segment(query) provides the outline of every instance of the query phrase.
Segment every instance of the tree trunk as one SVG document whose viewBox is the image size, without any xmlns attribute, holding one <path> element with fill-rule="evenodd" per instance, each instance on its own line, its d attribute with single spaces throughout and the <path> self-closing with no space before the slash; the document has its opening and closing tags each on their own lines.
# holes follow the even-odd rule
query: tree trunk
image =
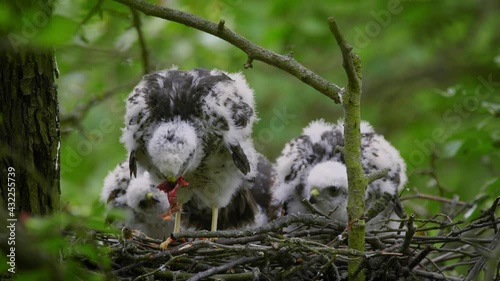
<svg viewBox="0 0 500 281">
<path fill-rule="evenodd" d="M 0 30 L 0 154 L 1 158 L 0 165 L 1 181 L 0 186 L 4 207 L 9 207 L 9 217 L 15 217 L 23 211 L 33 215 L 45 215 L 57 209 L 59 205 L 60 190 L 59 151 L 60 141 L 57 91 L 54 79 L 57 73 L 54 50 L 38 49 L 27 46 L 28 40 L 23 32 L 23 28 L 11 30 Z M 36 9 L 35 5 L 44 4 L 49 5 L 47 1 L 40 1 L 36 4 L 32 1 L 8 1 L 15 16 L 22 18 L 25 25 L 32 17 L 23 13 L 26 11 Z M 51 17 L 45 9 L 46 16 Z"/>
</svg>

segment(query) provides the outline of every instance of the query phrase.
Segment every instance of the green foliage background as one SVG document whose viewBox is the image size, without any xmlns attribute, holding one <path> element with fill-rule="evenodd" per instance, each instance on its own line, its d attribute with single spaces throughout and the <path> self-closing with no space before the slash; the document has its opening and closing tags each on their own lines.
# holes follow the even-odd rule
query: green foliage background
<svg viewBox="0 0 500 281">
<path fill-rule="evenodd" d="M 499 94 L 500 37 L 496 29 L 500 22 L 499 4 L 494 1 L 373 1 L 366 3 L 319 1 L 314 2 L 218 0 L 201 2 L 185 1 L 154 1 L 170 7 L 190 12 L 215 22 L 225 18 L 226 25 L 259 45 L 283 54 L 291 52 L 298 61 L 334 83 L 343 86 L 346 80 L 341 64 L 341 56 L 327 25 L 327 16 L 334 15 L 347 37 L 363 60 L 363 89 L 362 118 L 368 121 L 400 150 L 408 165 L 411 178 L 407 191 L 437 194 L 438 184 L 447 189 L 443 196 L 459 195 L 461 200 L 471 200 L 483 188 L 498 192 L 500 132 L 500 99 Z M 118 163 L 127 157 L 119 139 L 124 111 L 124 99 L 142 75 L 141 51 L 136 30 L 132 27 L 130 9 L 111 1 L 104 1 L 98 10 L 92 11 L 96 4 L 92 1 L 60 1 L 54 3 L 53 19 L 35 31 L 33 42 L 42 45 L 55 45 L 60 74 L 58 81 L 63 136 L 61 149 L 62 189 L 63 201 L 83 212 L 88 212 L 92 202 L 97 199 L 105 175 Z M 222 40 L 179 24 L 142 15 L 142 24 L 153 69 L 162 69 L 177 65 L 182 69 L 197 67 L 217 68 L 233 72 L 242 71 L 255 91 L 260 120 L 254 131 L 257 147 L 273 161 L 288 140 L 300 134 L 302 128 L 312 120 L 320 118 L 333 122 L 342 117 L 341 107 L 290 75 L 260 62 L 254 62 L 254 69 L 244 70 L 245 54 Z M 424 173 L 429 167 L 436 171 L 438 181 Z M 94 99 L 98 101 L 80 116 L 81 109 Z M 429 156 L 436 153 L 434 164 Z M 99 100 L 110 91 L 108 99 Z"/>
<path fill-rule="evenodd" d="M 408 164 L 410 179 L 407 193 L 419 192 L 438 195 L 438 185 L 445 187 L 444 196 L 459 195 L 461 200 L 468 201 L 481 192 L 498 193 L 500 133 L 499 110 L 500 67 L 499 3 L 494 1 L 373 1 L 361 3 L 346 1 L 259 1 L 221 0 L 200 2 L 186 1 L 167 1 L 163 3 L 170 7 L 190 12 L 216 22 L 223 17 L 227 26 L 263 47 L 285 54 L 292 51 L 297 60 L 334 83 L 343 86 L 345 82 L 340 53 L 327 25 L 327 16 L 334 15 L 347 37 L 363 60 L 363 81 L 362 118 L 368 121 L 401 151 Z M 63 201 L 87 211 L 90 202 L 98 197 L 103 178 L 115 165 L 126 158 L 125 151 L 119 140 L 125 97 L 142 75 L 141 53 L 136 30 L 132 27 L 130 9 L 109 0 L 83 24 L 95 4 L 85 1 L 61 1 L 56 3 L 53 22 L 34 39 L 40 43 L 56 42 L 57 59 L 61 76 L 58 81 L 62 119 L 78 111 L 79 107 L 111 90 L 115 92 L 110 98 L 97 102 L 77 123 L 63 123 L 64 134 L 61 151 Z M 257 147 L 272 160 L 276 158 L 287 141 L 301 133 L 301 129 L 317 117 L 333 122 L 342 117 L 341 107 L 290 75 L 260 62 L 254 62 L 254 69 L 243 70 L 246 54 L 221 40 L 179 24 L 142 15 L 142 23 L 153 69 L 162 69 L 177 65 L 182 69 L 197 67 L 218 68 L 233 72 L 242 71 L 255 91 L 260 120 L 254 131 Z M 422 213 L 433 213 L 432 202 L 422 201 Z M 438 180 L 421 173 L 431 167 L 435 170 Z M 275 119 L 286 112 L 290 119 Z M 431 164 L 432 150 L 437 155 Z"/>
</svg>

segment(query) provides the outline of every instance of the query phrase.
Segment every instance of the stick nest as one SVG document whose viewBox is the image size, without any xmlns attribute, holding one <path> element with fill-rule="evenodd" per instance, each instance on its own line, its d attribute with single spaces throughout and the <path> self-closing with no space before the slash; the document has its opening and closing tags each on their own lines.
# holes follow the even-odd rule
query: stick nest
<svg viewBox="0 0 500 281">
<path fill-rule="evenodd" d="M 498 229 L 500 221 L 496 213 L 500 198 L 496 198 L 491 206 L 477 217 L 467 221 L 454 219 L 448 215 L 439 214 L 429 219 L 421 219 L 411 215 L 398 221 L 401 226 L 397 229 L 386 229 L 367 231 L 365 252 L 354 251 L 347 247 L 348 226 L 322 216 L 313 214 L 285 216 L 258 228 L 239 230 L 182 232 L 175 236 L 176 241 L 165 252 L 159 249 L 160 240 L 153 239 L 124 227 L 121 235 L 97 234 L 95 238 L 111 248 L 110 255 L 113 262 L 113 273 L 118 280 L 347 280 L 347 264 L 349 259 L 361 259 L 361 266 L 366 271 L 366 280 L 477 280 L 482 273 L 486 280 L 499 280 L 500 236 Z M 283 227 L 294 225 L 294 230 L 284 233 Z M 218 238 L 215 242 L 206 238 Z"/>
</svg>

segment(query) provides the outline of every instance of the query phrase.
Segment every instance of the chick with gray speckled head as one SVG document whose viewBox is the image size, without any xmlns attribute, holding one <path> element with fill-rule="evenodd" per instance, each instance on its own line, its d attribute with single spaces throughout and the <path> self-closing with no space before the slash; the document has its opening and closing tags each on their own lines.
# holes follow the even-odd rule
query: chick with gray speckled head
<svg viewBox="0 0 500 281">
<path fill-rule="evenodd" d="M 288 214 L 311 213 L 310 209 L 303 204 L 303 200 L 307 200 L 319 211 L 340 222 L 347 223 L 347 204 L 348 188 L 347 173 L 343 155 L 334 149 L 338 146 L 344 146 L 343 123 L 332 124 L 319 119 L 310 123 L 303 131 L 302 135 L 287 143 L 275 165 L 276 180 L 273 189 L 272 209 L 276 211 L 270 217 L 275 218 L 281 214 L 282 206 L 286 206 Z M 398 151 L 381 135 L 375 133 L 371 125 L 363 120 L 361 124 L 361 148 L 362 166 L 366 174 L 385 169 L 389 172 L 386 176 L 369 184 L 365 194 L 365 208 L 370 210 L 385 194 L 394 199 L 407 182 L 406 166 Z M 391 203 L 367 223 L 367 230 L 383 227 L 382 222 L 393 216 L 395 206 Z"/>
</svg>

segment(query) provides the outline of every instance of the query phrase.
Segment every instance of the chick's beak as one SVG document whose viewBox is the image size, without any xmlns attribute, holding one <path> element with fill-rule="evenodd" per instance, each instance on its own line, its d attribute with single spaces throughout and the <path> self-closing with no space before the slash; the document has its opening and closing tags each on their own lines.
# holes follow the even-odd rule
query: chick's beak
<svg viewBox="0 0 500 281">
<path fill-rule="evenodd" d="M 175 186 L 177 182 L 177 177 L 169 176 L 168 178 L 167 176 L 167 181 L 168 183 L 172 188 L 175 187 Z"/>
<path fill-rule="evenodd" d="M 155 193 L 150 192 L 146 194 L 144 199 L 139 202 L 139 208 L 144 209 L 146 209 L 153 208 L 159 201 L 154 194 Z"/>
<path fill-rule="evenodd" d="M 113 190 L 110 194 L 107 199 L 107 203 L 109 203 L 114 200 L 120 196 L 122 196 L 124 193 L 124 191 L 120 189 L 115 189 L 117 190 Z"/>
<path fill-rule="evenodd" d="M 160 202 L 155 194 L 151 192 L 150 192 L 146 194 L 146 199 L 147 199 L 153 202 L 158 203 Z"/>
<path fill-rule="evenodd" d="M 313 204 L 317 203 L 317 198 L 319 195 L 319 190 L 317 188 L 313 188 L 310 193 L 310 196 L 309 201 L 312 205 Z"/>
</svg>

